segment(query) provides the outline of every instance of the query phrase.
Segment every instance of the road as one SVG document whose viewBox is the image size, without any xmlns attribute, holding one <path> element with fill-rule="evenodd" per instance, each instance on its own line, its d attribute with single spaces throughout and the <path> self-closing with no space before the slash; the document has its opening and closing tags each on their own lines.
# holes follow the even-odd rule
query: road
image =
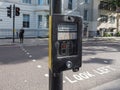
<svg viewBox="0 0 120 90">
<path fill-rule="evenodd" d="M 46 45 L 29 46 L 17 45 L 14 45 L 10 46 L 0 46 L 0 90 L 49 90 L 48 87 L 48 76 L 49 78 L 48 71 L 48 46 Z M 120 52 L 120 42 L 114 41 L 104 42 L 106 41 L 88 41 L 90 42 L 85 42 L 83 43 L 83 47 L 82 66 L 79 72 L 65 71 L 63 81 L 64 85 L 63 86 L 63 90 L 88 90 L 90 89 L 98 86 L 115 80 L 120 79 L 120 62 L 119 58 Z"/>
</svg>

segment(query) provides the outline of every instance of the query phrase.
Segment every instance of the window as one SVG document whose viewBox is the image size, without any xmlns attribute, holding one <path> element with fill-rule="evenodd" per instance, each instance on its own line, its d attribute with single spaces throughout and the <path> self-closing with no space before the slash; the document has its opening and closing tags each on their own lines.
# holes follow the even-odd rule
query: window
<svg viewBox="0 0 120 90">
<path fill-rule="evenodd" d="M 115 17 L 114 16 L 110 16 L 110 22 L 111 24 L 115 23 Z"/>
<path fill-rule="evenodd" d="M 100 19 L 101 17 L 100 21 L 103 22 L 108 22 L 108 16 L 106 15 L 100 15 Z"/>
<path fill-rule="evenodd" d="M 23 14 L 23 27 L 25 28 L 29 28 L 30 20 L 30 16 L 27 14 Z"/>
<path fill-rule="evenodd" d="M 100 1 L 99 8 L 100 9 L 105 10 L 109 10 L 109 3 L 104 1 Z"/>
<path fill-rule="evenodd" d="M 50 27 L 49 26 L 49 15 L 44 16 L 46 17 L 46 28 Z"/>
<path fill-rule="evenodd" d="M 31 0 L 23 0 L 23 3 L 26 3 L 31 4 Z"/>
<path fill-rule="evenodd" d="M 38 28 L 41 28 L 42 26 L 42 15 L 39 15 L 38 18 Z"/>
<path fill-rule="evenodd" d="M 38 0 L 38 5 L 43 5 L 43 1 L 45 0 Z"/>
<path fill-rule="evenodd" d="M 89 3 L 89 0 L 85 0 L 85 3 Z"/>
<path fill-rule="evenodd" d="M 84 10 L 84 20 L 87 20 L 88 18 L 88 10 Z"/>
<path fill-rule="evenodd" d="M 47 0 L 47 4 L 49 5 L 50 4 L 50 0 Z"/>
<path fill-rule="evenodd" d="M 68 3 L 68 9 L 72 10 L 72 0 L 69 0 Z"/>
</svg>

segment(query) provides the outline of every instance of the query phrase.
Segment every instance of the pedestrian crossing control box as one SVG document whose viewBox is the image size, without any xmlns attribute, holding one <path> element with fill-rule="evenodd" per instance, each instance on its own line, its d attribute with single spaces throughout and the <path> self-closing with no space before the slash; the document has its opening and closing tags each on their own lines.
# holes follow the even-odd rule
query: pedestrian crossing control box
<svg viewBox="0 0 120 90">
<path fill-rule="evenodd" d="M 57 72 L 61 72 L 63 71 L 72 69 L 74 72 L 79 71 L 80 66 L 81 68 L 82 58 L 82 21 L 81 17 L 76 16 L 64 15 L 53 15 L 49 17 L 49 67 L 51 71 L 57 73 Z"/>
</svg>

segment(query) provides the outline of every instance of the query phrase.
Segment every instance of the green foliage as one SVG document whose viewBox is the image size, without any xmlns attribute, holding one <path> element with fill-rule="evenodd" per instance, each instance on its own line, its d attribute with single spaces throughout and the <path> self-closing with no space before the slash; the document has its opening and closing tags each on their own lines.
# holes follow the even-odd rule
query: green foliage
<svg viewBox="0 0 120 90">
<path fill-rule="evenodd" d="M 120 0 L 108 0 L 111 4 L 113 6 L 120 7 Z"/>
<path fill-rule="evenodd" d="M 112 35 L 108 33 L 104 33 L 104 37 L 111 37 Z"/>
<path fill-rule="evenodd" d="M 120 32 L 118 32 L 117 31 L 116 36 L 119 36 L 120 38 Z"/>
<path fill-rule="evenodd" d="M 120 9 L 120 0 L 103 0 L 101 1 L 101 4 L 103 4 L 101 5 L 102 7 L 104 7 L 105 10 L 110 10 L 110 11 L 117 11 L 117 12 L 120 12 L 119 8 Z M 102 5 L 103 5 L 103 6 Z"/>
</svg>

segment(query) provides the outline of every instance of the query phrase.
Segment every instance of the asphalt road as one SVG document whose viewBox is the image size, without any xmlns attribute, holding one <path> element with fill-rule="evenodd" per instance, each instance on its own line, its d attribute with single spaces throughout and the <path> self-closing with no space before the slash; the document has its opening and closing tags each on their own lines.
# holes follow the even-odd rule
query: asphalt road
<svg viewBox="0 0 120 90">
<path fill-rule="evenodd" d="M 47 45 L 27 46 L 18 45 L 15 45 L 11 46 L 0 46 L 0 90 L 49 90 L 48 87 L 48 61 L 48 47 Z M 79 72 L 65 71 L 64 74 L 63 81 L 64 85 L 63 86 L 63 90 L 88 90 L 90 89 L 98 86 L 115 80 L 120 79 L 120 62 L 119 58 L 120 52 L 120 43 L 115 41 L 108 42 L 102 41 L 97 42 L 91 41 L 87 42 L 84 42 L 83 45 L 83 54 L 82 58 L 83 62 L 82 61 L 82 66 Z"/>
</svg>

